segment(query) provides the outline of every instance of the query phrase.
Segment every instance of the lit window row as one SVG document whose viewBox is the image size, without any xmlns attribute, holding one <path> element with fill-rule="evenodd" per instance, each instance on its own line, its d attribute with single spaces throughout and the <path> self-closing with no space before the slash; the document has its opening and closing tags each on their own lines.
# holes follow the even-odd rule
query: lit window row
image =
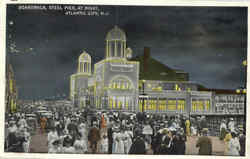
<svg viewBox="0 0 250 159">
<path fill-rule="evenodd" d="M 125 89 L 123 90 L 127 89 L 131 89 L 132 88 L 130 83 L 129 82 L 121 81 L 113 81 L 113 82 L 109 84 L 109 88 L 112 89 Z"/>
<path fill-rule="evenodd" d="M 193 100 L 192 103 L 192 110 L 193 112 L 200 111 L 209 111 L 210 109 L 210 100 Z"/>
<path fill-rule="evenodd" d="M 129 105 L 129 100 L 121 100 L 117 99 L 109 98 L 109 103 L 108 101 L 109 109 L 125 109 L 123 108 L 128 109 Z"/>
<path fill-rule="evenodd" d="M 185 104 L 186 104 L 185 100 L 150 100 L 146 99 L 145 101 L 144 99 L 144 111 L 148 111 L 146 110 L 153 111 L 184 111 L 185 109 Z M 139 110 L 142 111 L 143 104 L 143 100 L 139 100 Z"/>
</svg>

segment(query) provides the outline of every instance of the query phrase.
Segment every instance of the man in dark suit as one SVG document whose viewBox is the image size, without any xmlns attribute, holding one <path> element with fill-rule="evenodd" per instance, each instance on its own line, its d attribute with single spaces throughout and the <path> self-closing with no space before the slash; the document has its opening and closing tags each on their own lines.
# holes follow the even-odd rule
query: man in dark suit
<svg viewBox="0 0 250 159">
<path fill-rule="evenodd" d="M 135 133 L 136 137 L 134 139 L 129 151 L 129 154 L 146 154 L 145 140 L 144 139 L 142 136 L 142 130 L 137 129 Z"/>
<path fill-rule="evenodd" d="M 199 147 L 199 153 L 197 154 L 202 155 L 212 155 L 212 142 L 210 138 L 208 137 L 207 136 L 208 130 L 207 128 L 203 128 L 202 131 L 202 135 L 204 136 L 201 136 L 198 140 L 196 144 L 196 147 Z"/>
</svg>

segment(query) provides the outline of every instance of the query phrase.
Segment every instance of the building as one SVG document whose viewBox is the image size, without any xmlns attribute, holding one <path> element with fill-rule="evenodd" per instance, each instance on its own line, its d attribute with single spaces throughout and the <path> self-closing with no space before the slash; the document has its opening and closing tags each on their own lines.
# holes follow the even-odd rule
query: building
<svg viewBox="0 0 250 159">
<path fill-rule="evenodd" d="M 94 64 L 94 70 L 92 76 L 91 69 L 91 59 L 89 55 L 85 52 L 82 53 L 79 58 L 79 62 L 78 73 L 71 75 L 70 97 L 73 102 L 77 105 L 81 107 L 88 105 L 93 108 L 102 109 L 112 109 L 123 110 L 136 111 L 137 107 L 133 107 L 137 104 L 139 92 L 138 90 L 139 72 L 139 62 L 135 61 L 128 60 L 132 55 L 132 50 L 126 46 L 126 36 L 124 32 L 116 26 L 110 31 L 109 31 L 106 37 L 106 55 L 104 59 Z"/>
<path fill-rule="evenodd" d="M 14 72 L 12 67 L 11 64 L 8 64 L 6 67 L 6 80 L 5 97 L 5 103 L 6 101 L 5 106 L 6 106 L 5 108 L 5 112 L 12 113 L 16 112 L 17 108 L 17 99 L 18 95 L 15 77 L 14 76 Z"/>
<path fill-rule="evenodd" d="M 106 38 L 106 43 L 105 58 L 99 62 L 95 63 L 93 71 L 91 69 L 91 57 L 85 50 L 80 56 L 78 60 L 78 71 L 70 77 L 70 98 L 75 104 L 75 106 L 104 110 L 126 111 L 156 113 L 162 113 L 172 115 L 181 114 L 185 114 L 188 116 L 193 116 L 202 115 L 209 116 L 223 112 L 232 114 L 232 110 L 237 110 L 242 116 L 242 107 L 244 107 L 245 101 L 243 99 L 244 95 L 235 94 L 235 91 L 228 93 L 227 97 L 216 90 L 210 90 L 203 87 L 197 83 L 189 81 L 189 74 L 182 70 L 175 70 L 161 63 L 150 56 L 150 48 L 145 47 L 143 55 L 132 58 L 132 50 L 126 46 L 126 37 L 125 32 L 116 26 L 108 32 Z M 235 99 L 235 100 L 239 98 L 238 103 L 232 103 L 232 100 L 228 100 L 221 103 L 221 98 Z M 219 107 L 223 104 L 223 108 Z"/>
</svg>

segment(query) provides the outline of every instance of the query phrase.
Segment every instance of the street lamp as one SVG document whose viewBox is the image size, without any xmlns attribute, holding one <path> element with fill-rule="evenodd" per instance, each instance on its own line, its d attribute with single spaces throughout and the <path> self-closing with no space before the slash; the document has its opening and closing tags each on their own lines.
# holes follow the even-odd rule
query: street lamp
<svg viewBox="0 0 250 159">
<path fill-rule="evenodd" d="M 247 99 L 246 95 L 247 91 L 246 86 L 247 83 L 245 81 L 244 87 L 236 90 L 236 93 L 240 94 L 238 93 L 240 93 L 244 95 L 244 131 L 246 131 L 246 114 L 247 110 L 246 112 L 247 106 L 246 107 L 247 103 L 246 101 Z M 242 64 L 246 69 L 245 68 L 246 75 L 245 79 L 247 80 L 247 60 L 244 60 L 242 63 Z"/>
</svg>

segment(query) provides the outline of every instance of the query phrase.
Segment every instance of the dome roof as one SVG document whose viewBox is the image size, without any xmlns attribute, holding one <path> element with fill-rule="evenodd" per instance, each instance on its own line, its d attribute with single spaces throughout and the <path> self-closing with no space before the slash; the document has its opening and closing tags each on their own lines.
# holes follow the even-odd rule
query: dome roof
<svg viewBox="0 0 250 159">
<path fill-rule="evenodd" d="M 126 41 L 126 36 L 124 31 L 117 26 L 114 27 L 114 28 L 110 30 L 107 34 L 106 39 L 107 40 L 111 41 L 116 40 Z"/>
<path fill-rule="evenodd" d="M 83 51 L 83 52 L 79 57 L 79 61 L 84 62 L 91 62 L 91 58 L 89 54 L 85 51 Z"/>
</svg>

